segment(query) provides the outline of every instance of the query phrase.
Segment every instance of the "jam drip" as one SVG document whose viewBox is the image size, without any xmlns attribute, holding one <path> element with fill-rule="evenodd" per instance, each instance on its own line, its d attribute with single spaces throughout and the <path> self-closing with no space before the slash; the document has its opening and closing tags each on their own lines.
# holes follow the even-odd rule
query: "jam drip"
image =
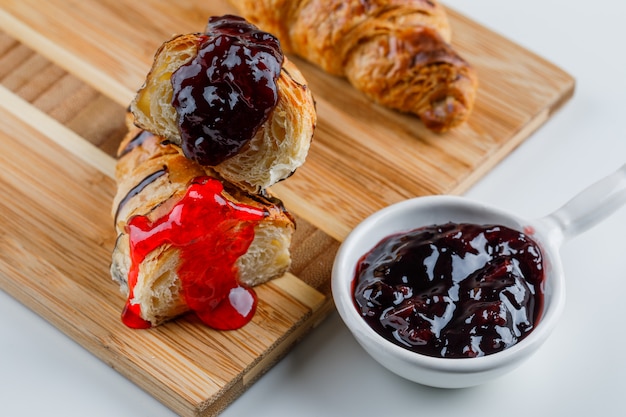
<svg viewBox="0 0 626 417">
<path fill-rule="evenodd" d="M 236 329 L 246 324 L 253 316 L 256 309 L 256 296 L 252 289 L 243 287 L 238 283 L 237 259 L 247 251 L 254 237 L 254 226 L 266 216 L 266 211 L 245 205 L 233 203 L 222 196 L 223 186 L 220 181 L 209 177 L 195 178 L 182 199 L 167 215 L 153 221 L 144 216 L 134 216 L 128 223 L 130 246 L 131 267 L 128 275 L 129 295 L 122 317 L 123 323 L 132 328 L 149 328 L 151 323 L 141 319 L 140 304 L 133 304 L 133 290 L 139 274 L 139 266 L 148 254 L 162 245 L 168 245 L 180 250 L 181 261 L 178 274 L 182 287 L 182 292 L 188 306 L 208 326 L 221 330 Z"/>
<path fill-rule="evenodd" d="M 362 316 L 374 330 L 395 344 L 429 356 L 455 358 L 483 356 L 506 349 L 525 337 L 535 326 L 543 307 L 542 286 L 544 275 L 541 252 L 537 244 L 524 234 L 503 226 L 448 223 L 416 229 L 407 233 L 388 236 L 358 262 L 354 286 L 355 303 Z"/>
<path fill-rule="evenodd" d="M 261 31 L 240 17 L 227 15 L 222 17 L 212 17 L 207 26 L 206 34 L 202 36 L 197 55 L 192 60 L 175 71 L 171 78 L 173 89 L 172 105 L 176 108 L 182 142 L 181 146 L 185 155 L 203 165 L 215 166 L 237 153 L 252 138 L 267 119 L 278 102 L 277 82 L 284 58 L 278 40 L 273 35 Z"/>
</svg>

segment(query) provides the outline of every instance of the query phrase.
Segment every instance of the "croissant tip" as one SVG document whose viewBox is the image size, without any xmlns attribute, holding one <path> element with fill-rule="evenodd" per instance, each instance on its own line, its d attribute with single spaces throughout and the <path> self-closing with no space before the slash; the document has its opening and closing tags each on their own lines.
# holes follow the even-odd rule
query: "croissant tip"
<svg viewBox="0 0 626 417">
<path fill-rule="evenodd" d="M 444 133 L 462 124 L 468 119 L 472 109 L 468 107 L 465 102 L 451 96 L 447 96 L 442 99 L 431 101 L 430 105 L 425 110 L 417 113 L 420 119 L 428 129 L 436 133 Z"/>
</svg>

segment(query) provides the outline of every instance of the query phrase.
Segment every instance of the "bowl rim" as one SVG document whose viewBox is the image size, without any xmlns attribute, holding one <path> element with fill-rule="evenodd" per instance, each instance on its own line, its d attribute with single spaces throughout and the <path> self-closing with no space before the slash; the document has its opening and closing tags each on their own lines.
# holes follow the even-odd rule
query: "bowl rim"
<svg viewBox="0 0 626 417">
<path fill-rule="evenodd" d="M 502 351 L 474 358 L 442 358 L 421 354 L 402 347 L 386 339 L 373 330 L 359 314 L 352 298 L 351 287 L 357 260 L 365 253 L 354 254 L 354 246 L 365 238 L 369 232 L 391 217 L 409 213 L 417 209 L 422 210 L 442 203 L 452 205 L 460 204 L 476 210 L 487 211 L 509 218 L 520 224 L 532 226 L 533 222 L 524 219 L 493 206 L 464 197 L 445 195 L 437 195 L 411 198 L 385 207 L 373 213 L 357 225 L 347 236 L 338 249 L 332 269 L 331 288 L 336 307 L 343 321 L 359 342 L 380 347 L 376 353 L 382 355 L 384 351 L 405 362 L 424 369 L 449 373 L 470 373 L 487 372 L 493 369 L 504 367 L 519 358 L 530 355 L 545 341 L 555 327 L 564 307 L 565 296 L 562 267 L 558 247 L 539 231 L 535 239 L 542 249 L 545 261 L 550 263 L 551 290 L 540 319 L 534 330 L 518 343 Z M 407 225 L 406 231 L 426 224 Z M 401 231 L 389 230 L 385 236 Z"/>
</svg>

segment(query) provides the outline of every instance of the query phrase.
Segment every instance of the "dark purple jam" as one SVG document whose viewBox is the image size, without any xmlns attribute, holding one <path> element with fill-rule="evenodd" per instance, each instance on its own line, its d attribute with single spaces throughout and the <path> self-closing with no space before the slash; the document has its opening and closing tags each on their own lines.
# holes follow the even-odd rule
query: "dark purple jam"
<svg viewBox="0 0 626 417">
<path fill-rule="evenodd" d="M 171 78 L 173 89 L 172 105 L 176 108 L 182 142 L 181 146 L 185 156 L 204 165 L 214 166 L 234 155 L 254 136 L 261 125 L 265 122 L 278 102 L 277 82 L 284 58 L 277 38 L 260 30 L 240 17 L 227 15 L 210 18 L 205 33 L 201 38 L 197 56 L 174 72 Z"/>
<path fill-rule="evenodd" d="M 503 226 L 447 223 L 417 229 L 385 238 L 358 262 L 354 284 L 354 298 L 357 309 L 366 321 L 376 332 L 397 345 L 428 356 L 451 358 L 461 358 L 482 356 L 501 351 L 517 343 L 533 330 L 542 311 L 544 271 L 541 251 L 536 243 L 525 234 Z"/>
</svg>

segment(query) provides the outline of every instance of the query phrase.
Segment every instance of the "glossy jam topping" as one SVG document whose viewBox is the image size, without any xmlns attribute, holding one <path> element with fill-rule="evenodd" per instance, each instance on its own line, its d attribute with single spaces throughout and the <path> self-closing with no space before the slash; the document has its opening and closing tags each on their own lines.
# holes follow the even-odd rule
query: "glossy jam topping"
<svg viewBox="0 0 626 417">
<path fill-rule="evenodd" d="M 262 210 L 246 205 L 233 203 L 222 196 L 223 187 L 220 181 L 207 177 L 199 177 L 194 180 L 182 200 L 166 215 L 154 221 L 144 216 L 134 216 L 128 223 L 131 264 L 128 278 L 129 294 L 122 316 L 123 323 L 134 328 L 148 328 L 151 324 L 141 318 L 140 304 L 132 304 L 134 286 L 137 281 L 139 266 L 148 254 L 162 245 L 168 245 L 180 250 L 181 261 L 178 274 L 182 287 L 182 292 L 188 306 L 208 326 L 221 330 L 236 329 L 246 324 L 252 317 L 256 309 L 256 296 L 252 289 L 243 287 L 239 284 L 236 260 L 247 251 L 254 237 L 254 226 L 268 214 Z"/>
<path fill-rule="evenodd" d="M 182 140 L 181 146 L 185 155 L 203 165 L 215 166 L 238 152 L 256 133 L 259 128 L 267 119 L 278 102 L 277 82 L 284 58 L 277 38 L 258 29 L 240 17 L 227 15 L 222 17 L 214 17 L 209 20 L 206 33 L 201 39 L 197 56 L 174 72 L 171 78 L 174 93 L 172 103 L 178 113 L 178 122 Z"/>
<path fill-rule="evenodd" d="M 429 356 L 451 358 L 458 358 L 482 356 L 504 350 L 524 338 L 536 325 L 543 307 L 543 291 L 544 271 L 541 251 L 536 243 L 527 235 L 503 226 L 447 223 L 417 229 L 385 238 L 359 260 L 354 281 L 354 302 L 360 314 L 374 330 L 395 344 Z"/>
</svg>

